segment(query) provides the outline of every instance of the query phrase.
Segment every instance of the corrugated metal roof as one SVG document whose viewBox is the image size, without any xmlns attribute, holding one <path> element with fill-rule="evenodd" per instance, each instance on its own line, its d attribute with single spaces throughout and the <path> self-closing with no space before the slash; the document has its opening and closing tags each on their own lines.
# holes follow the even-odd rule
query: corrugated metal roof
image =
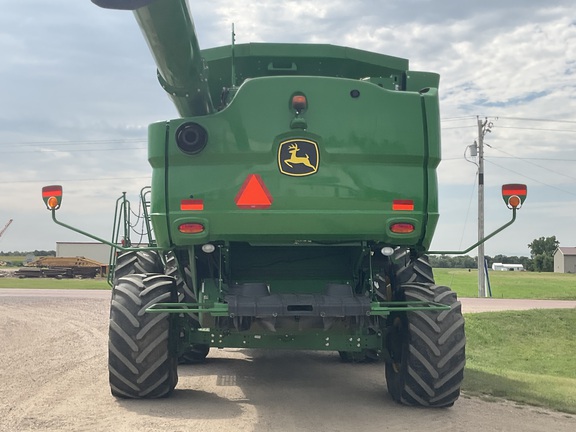
<svg viewBox="0 0 576 432">
<path fill-rule="evenodd" d="M 576 255 L 576 247 L 558 247 L 558 250 L 564 255 Z"/>
</svg>

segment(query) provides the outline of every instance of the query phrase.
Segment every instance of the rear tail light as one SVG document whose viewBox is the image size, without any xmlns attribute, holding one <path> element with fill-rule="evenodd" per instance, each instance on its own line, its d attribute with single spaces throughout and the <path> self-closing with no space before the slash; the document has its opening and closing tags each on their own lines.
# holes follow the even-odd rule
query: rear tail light
<svg viewBox="0 0 576 432">
<path fill-rule="evenodd" d="M 198 234 L 204 232 L 205 226 L 199 223 L 183 223 L 185 224 L 181 224 L 178 228 L 181 233 L 186 234 Z"/>
<path fill-rule="evenodd" d="M 390 226 L 390 231 L 397 234 L 408 234 L 414 232 L 415 228 L 413 224 L 409 223 L 395 223 Z"/>
</svg>

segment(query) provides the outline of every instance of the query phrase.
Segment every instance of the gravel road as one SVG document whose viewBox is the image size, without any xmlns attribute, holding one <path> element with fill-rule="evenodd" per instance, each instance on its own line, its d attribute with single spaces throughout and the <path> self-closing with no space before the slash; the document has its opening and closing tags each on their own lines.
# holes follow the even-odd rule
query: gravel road
<svg viewBox="0 0 576 432">
<path fill-rule="evenodd" d="M 107 371 L 107 327 L 109 291 L 19 290 L 0 289 L 0 431 L 139 431 L 316 431 L 448 431 L 552 431 L 559 432 L 576 430 L 576 417 L 502 401 L 488 402 L 463 395 L 452 408 L 441 410 L 416 409 L 393 404 L 386 391 L 382 364 L 354 365 L 340 363 L 337 353 L 240 350 L 235 349 L 213 350 L 205 364 L 179 367 L 179 383 L 170 399 L 146 401 L 117 400 L 109 394 Z M 465 313 L 510 308 L 555 307 L 576 307 L 576 302 L 526 304 L 522 302 L 506 306 L 507 300 L 479 299 L 463 299 Z"/>
</svg>

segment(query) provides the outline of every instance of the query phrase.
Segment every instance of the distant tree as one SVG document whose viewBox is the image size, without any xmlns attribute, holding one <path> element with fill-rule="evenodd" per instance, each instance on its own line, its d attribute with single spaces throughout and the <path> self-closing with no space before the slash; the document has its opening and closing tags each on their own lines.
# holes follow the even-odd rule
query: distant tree
<svg viewBox="0 0 576 432">
<path fill-rule="evenodd" d="M 430 263 L 433 268 L 466 268 L 470 269 L 477 268 L 477 257 L 471 257 L 467 255 L 459 256 L 436 255 L 432 255 L 428 257 Z M 541 267 L 547 268 L 549 261 L 539 260 L 540 265 L 539 270 L 534 269 L 533 259 L 525 256 L 508 256 L 499 254 L 492 257 L 484 255 L 490 269 L 493 263 L 514 264 L 522 264 L 524 268 L 529 271 L 552 271 L 550 270 L 542 270 Z"/>
<path fill-rule="evenodd" d="M 429 258 L 429 262 L 433 268 L 473 268 L 477 267 L 476 258 L 471 257 L 467 255 L 459 256 L 455 256 L 451 257 L 446 255 L 431 255 Z"/>
<path fill-rule="evenodd" d="M 37 257 L 42 256 L 56 256 L 56 251 L 52 250 L 36 250 L 32 251 L 18 251 L 0 252 L 0 255 L 9 256 L 20 256 L 33 255 Z"/>
<path fill-rule="evenodd" d="M 539 272 L 552 272 L 553 270 L 554 262 L 553 257 L 543 254 L 539 254 L 534 257 L 532 261 L 532 270 Z"/>
<path fill-rule="evenodd" d="M 552 257 L 555 251 L 558 247 L 560 243 L 554 235 L 550 237 L 541 237 L 538 239 L 534 239 L 531 243 L 527 244 L 531 251 L 531 257 L 534 258 L 538 255 L 546 255 Z"/>
<path fill-rule="evenodd" d="M 35 256 L 39 257 L 42 256 L 56 256 L 56 252 L 53 250 L 45 251 L 47 250 L 34 250 L 33 252 L 29 252 Z"/>
<path fill-rule="evenodd" d="M 534 239 L 528 246 L 531 250 L 532 263 L 530 270 L 542 272 L 552 272 L 554 264 L 553 255 L 560 243 L 554 235 L 550 237 L 541 237 L 538 239 Z"/>
</svg>

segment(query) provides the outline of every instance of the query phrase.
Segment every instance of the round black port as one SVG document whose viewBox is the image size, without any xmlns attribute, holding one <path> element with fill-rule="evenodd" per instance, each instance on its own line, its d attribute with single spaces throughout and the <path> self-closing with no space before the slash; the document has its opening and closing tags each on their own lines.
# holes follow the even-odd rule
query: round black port
<svg viewBox="0 0 576 432">
<path fill-rule="evenodd" d="M 360 95 L 360 91 L 356 89 L 355 89 L 350 92 L 350 96 L 353 98 L 358 98 Z"/>
<path fill-rule="evenodd" d="M 198 153 L 204 149 L 207 143 L 208 135 L 206 130 L 200 125 L 196 123 L 184 123 L 176 130 L 176 141 L 178 146 L 184 153 L 192 155 Z"/>
</svg>

